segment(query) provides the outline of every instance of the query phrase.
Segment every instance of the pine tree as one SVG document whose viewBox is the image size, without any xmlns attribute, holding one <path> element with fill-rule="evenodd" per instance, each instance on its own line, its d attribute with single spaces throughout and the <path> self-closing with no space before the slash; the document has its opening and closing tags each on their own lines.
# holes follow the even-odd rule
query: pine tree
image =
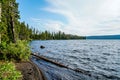
<svg viewBox="0 0 120 80">
<path fill-rule="evenodd" d="M 0 4 L 0 23 L 1 21 L 1 8 L 2 10 L 1 5 L 1 1 Z M 0 32 L 0 44 L 1 42 L 1 31 Z M 1 26 L 0 26 L 0 30 L 1 30 Z M 1 22 L 0 24 L 1 25 Z"/>
<path fill-rule="evenodd" d="M 16 30 L 16 26 L 19 18 L 18 3 L 17 5 L 16 0 L 1 0 L 2 5 L 1 3 L 2 7 L 2 14 L 1 25 L 0 26 L 2 29 L 3 30 L 4 30 L 4 34 L 3 31 L 0 32 L 3 33 L 1 35 L 3 36 L 1 38 L 6 41 L 11 42 L 11 41 L 15 43 L 17 38 Z M 8 40 L 5 39 L 6 37 L 7 39 Z"/>
</svg>

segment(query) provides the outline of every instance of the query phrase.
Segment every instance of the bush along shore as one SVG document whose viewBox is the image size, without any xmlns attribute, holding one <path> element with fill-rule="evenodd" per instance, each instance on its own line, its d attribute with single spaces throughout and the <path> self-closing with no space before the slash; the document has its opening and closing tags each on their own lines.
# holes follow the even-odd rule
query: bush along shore
<svg viewBox="0 0 120 80">
<path fill-rule="evenodd" d="M 30 57 L 29 52 L 30 54 L 29 50 L 25 50 L 29 48 L 24 44 L 26 42 L 22 41 L 17 41 L 15 45 L 15 43 L 9 43 L 7 44 L 6 42 L 2 42 L 0 45 L 0 80 L 10 80 L 8 79 L 13 80 L 21 80 L 23 75 L 22 74 L 21 72 L 16 69 L 15 64 L 16 62 L 27 61 L 28 61 L 29 55 Z M 26 54 L 27 52 L 27 56 Z"/>
<path fill-rule="evenodd" d="M 0 45 L 0 80 L 45 80 L 45 79 L 42 73 L 36 65 L 29 60 L 31 52 L 27 41 L 23 41 L 19 40 L 15 43 L 11 43 L 7 44 L 4 42 L 3 41 Z"/>
</svg>

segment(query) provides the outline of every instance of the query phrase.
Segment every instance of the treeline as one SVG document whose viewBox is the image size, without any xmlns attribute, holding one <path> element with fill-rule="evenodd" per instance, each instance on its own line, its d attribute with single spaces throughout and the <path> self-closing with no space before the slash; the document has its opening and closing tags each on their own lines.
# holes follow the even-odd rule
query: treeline
<svg viewBox="0 0 120 80">
<path fill-rule="evenodd" d="M 79 36 L 70 34 L 65 34 L 65 33 L 60 31 L 56 32 L 52 32 L 45 30 L 47 31 L 43 31 L 43 32 L 38 30 L 34 28 L 29 28 L 31 27 L 27 24 L 24 23 L 26 22 L 19 22 L 17 30 L 18 36 L 19 39 L 22 40 L 60 40 L 75 39 L 85 39 L 87 38 L 83 36 Z"/>
<path fill-rule="evenodd" d="M 43 31 L 39 31 L 34 28 L 30 28 L 28 24 L 25 24 L 25 22 L 21 22 L 21 24 L 20 22 L 18 26 L 21 28 L 19 30 L 19 27 L 17 31 L 18 33 L 18 38 L 21 40 L 61 40 L 76 39 L 85 39 L 85 37 L 81 36 L 73 35 L 69 34 L 65 34 L 65 33 L 60 31 L 56 32 L 52 32 L 48 31 L 47 30 L 42 32 Z"/>
<path fill-rule="evenodd" d="M 37 30 L 33 29 L 32 33 L 33 31 L 31 38 L 34 39 L 48 40 L 62 40 L 75 39 L 85 39 L 85 37 L 81 36 L 73 35 L 69 34 L 65 34 L 65 33 L 60 31 L 56 32 L 51 32 L 47 31 L 41 32 Z"/>
</svg>

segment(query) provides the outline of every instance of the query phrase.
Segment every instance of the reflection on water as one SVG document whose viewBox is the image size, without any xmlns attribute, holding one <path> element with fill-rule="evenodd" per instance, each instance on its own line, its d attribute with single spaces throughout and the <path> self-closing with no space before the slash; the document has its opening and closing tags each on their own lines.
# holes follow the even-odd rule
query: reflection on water
<svg viewBox="0 0 120 80">
<path fill-rule="evenodd" d="M 91 73 L 91 76 L 81 75 L 83 74 L 77 73 L 72 72 L 74 71 L 69 71 L 65 69 L 62 69 L 56 66 L 53 67 L 53 64 L 48 63 L 40 60 L 34 60 L 36 64 L 37 64 L 43 68 L 43 70 L 47 70 L 49 74 L 45 73 L 49 76 L 49 79 L 57 80 L 57 77 L 60 78 L 63 80 L 90 80 L 88 79 L 95 80 L 93 79 L 100 80 L 120 80 L 120 41 L 118 40 L 55 40 L 37 41 L 37 40 L 31 42 L 32 51 L 34 52 L 38 52 L 40 56 L 41 55 L 44 56 L 50 59 L 58 62 L 68 66 L 71 68 L 76 69 L 82 69 Z M 43 45 L 46 47 L 43 49 L 41 49 L 40 46 Z M 49 75 L 50 73 L 54 74 L 54 75 Z M 48 70 L 51 68 L 52 66 L 52 70 Z M 57 75 L 55 76 L 54 76 L 56 73 Z M 61 74 L 64 73 L 64 75 Z M 64 77 L 68 76 L 67 77 L 67 78 Z M 58 75 L 59 75 L 59 77 L 57 76 Z M 50 78 L 51 77 L 53 78 Z"/>
</svg>

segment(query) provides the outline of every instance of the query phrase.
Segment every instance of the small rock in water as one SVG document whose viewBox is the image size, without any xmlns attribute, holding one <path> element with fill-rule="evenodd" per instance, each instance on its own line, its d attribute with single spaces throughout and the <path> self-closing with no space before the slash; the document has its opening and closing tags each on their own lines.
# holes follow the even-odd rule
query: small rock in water
<svg viewBox="0 0 120 80">
<path fill-rule="evenodd" d="M 42 45 L 41 44 L 40 48 L 43 49 L 46 47 Z"/>
</svg>

